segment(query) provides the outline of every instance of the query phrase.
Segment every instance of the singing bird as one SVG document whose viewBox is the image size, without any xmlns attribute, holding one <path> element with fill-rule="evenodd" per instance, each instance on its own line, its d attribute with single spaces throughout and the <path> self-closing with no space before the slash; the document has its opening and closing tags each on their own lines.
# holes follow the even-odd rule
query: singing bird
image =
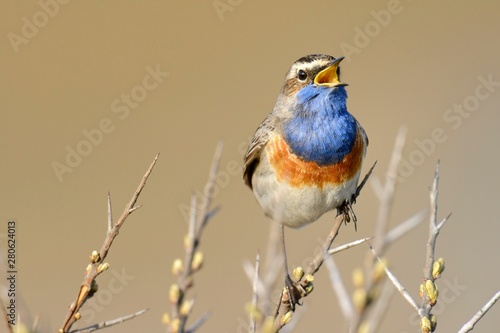
<svg viewBox="0 0 500 333">
<path fill-rule="evenodd" d="M 363 162 L 368 144 L 368 139 L 364 130 L 357 120 L 348 112 L 346 105 L 347 94 L 345 88 L 347 84 L 340 82 L 340 71 L 339 64 L 345 57 L 335 58 L 329 55 L 311 54 L 297 60 L 289 69 L 273 110 L 264 120 L 257 130 L 244 158 L 243 179 L 252 190 L 258 202 L 268 217 L 282 225 L 282 240 L 285 262 L 285 281 L 292 307 L 295 303 L 292 290 L 293 284 L 288 271 L 284 235 L 284 226 L 299 228 L 315 221 L 328 211 L 335 209 L 349 220 L 349 214 L 356 220 L 352 207 Z"/>
</svg>

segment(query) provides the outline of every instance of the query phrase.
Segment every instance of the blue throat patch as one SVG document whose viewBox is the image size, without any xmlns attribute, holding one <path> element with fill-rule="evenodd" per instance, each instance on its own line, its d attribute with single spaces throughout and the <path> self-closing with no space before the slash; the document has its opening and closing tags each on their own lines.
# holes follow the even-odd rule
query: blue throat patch
<svg viewBox="0 0 500 333">
<path fill-rule="evenodd" d="M 355 143 L 357 133 L 356 122 L 354 118 L 347 110 L 346 105 L 347 93 L 343 86 L 331 88 L 311 84 L 300 90 L 297 94 L 297 100 L 292 110 L 294 116 L 284 123 L 284 138 L 293 153 L 308 162 L 312 161 L 322 166 L 334 164 L 340 162 L 346 155 L 350 153 Z"/>
</svg>

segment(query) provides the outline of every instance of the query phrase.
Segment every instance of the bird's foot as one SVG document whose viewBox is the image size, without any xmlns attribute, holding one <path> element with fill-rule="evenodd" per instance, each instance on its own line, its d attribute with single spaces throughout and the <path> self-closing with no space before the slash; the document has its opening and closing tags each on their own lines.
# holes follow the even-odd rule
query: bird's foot
<svg viewBox="0 0 500 333">
<path fill-rule="evenodd" d="M 357 232 L 357 217 L 354 211 L 353 206 L 353 205 L 356 201 L 356 196 L 354 193 L 351 198 L 349 200 L 345 200 L 341 206 L 337 208 L 337 215 L 343 215 L 344 223 L 348 223 L 352 220 L 354 223 L 355 229 Z"/>
<path fill-rule="evenodd" d="M 285 288 L 287 296 L 287 297 L 284 298 L 283 302 L 289 304 L 291 310 L 294 311 L 295 309 L 295 305 L 300 305 L 302 304 L 298 301 L 301 297 L 300 292 L 297 286 L 288 273 L 287 273 L 285 277 Z"/>
</svg>

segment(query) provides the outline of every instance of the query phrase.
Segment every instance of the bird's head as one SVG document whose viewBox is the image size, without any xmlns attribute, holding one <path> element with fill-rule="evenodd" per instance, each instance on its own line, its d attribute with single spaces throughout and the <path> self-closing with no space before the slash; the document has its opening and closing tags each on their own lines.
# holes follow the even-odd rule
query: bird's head
<svg viewBox="0 0 500 333">
<path fill-rule="evenodd" d="M 335 58 L 329 55 L 313 54 L 301 58 L 292 65 L 285 78 L 282 94 L 287 97 L 294 97 L 299 91 L 308 86 L 324 87 L 329 88 L 333 88 L 341 86 L 346 86 L 347 84 L 340 82 L 340 69 L 339 64 L 345 58 L 343 57 Z"/>
</svg>

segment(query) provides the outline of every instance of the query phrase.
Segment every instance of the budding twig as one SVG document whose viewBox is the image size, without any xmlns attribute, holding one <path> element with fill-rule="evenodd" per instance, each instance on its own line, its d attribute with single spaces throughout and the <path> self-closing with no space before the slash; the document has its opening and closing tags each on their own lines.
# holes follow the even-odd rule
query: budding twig
<svg viewBox="0 0 500 333">
<path fill-rule="evenodd" d="M 126 206 L 121 216 L 114 225 L 109 221 L 112 217 L 111 210 L 111 201 L 108 193 L 108 230 L 104 241 L 99 252 L 94 252 L 91 257 L 91 262 L 87 268 L 86 274 L 78 292 L 76 299 L 71 305 L 67 316 L 59 332 L 63 333 L 68 332 L 74 323 L 80 318 L 79 311 L 87 299 L 91 297 L 96 291 L 96 285 L 95 281 L 96 277 L 109 267 L 104 261 L 116 236 L 118 235 L 120 228 L 130 214 L 141 206 L 135 206 L 138 199 L 157 161 L 159 154 L 157 154 L 135 191 L 130 201 Z"/>
</svg>

